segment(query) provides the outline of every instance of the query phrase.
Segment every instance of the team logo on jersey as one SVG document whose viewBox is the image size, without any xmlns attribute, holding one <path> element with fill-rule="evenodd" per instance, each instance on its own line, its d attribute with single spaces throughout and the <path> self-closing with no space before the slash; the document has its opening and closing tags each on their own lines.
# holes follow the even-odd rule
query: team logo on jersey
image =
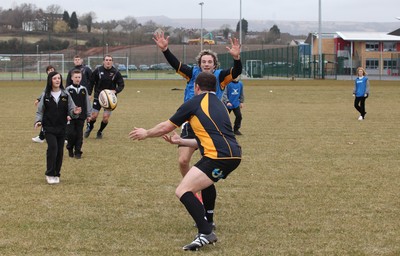
<svg viewBox="0 0 400 256">
<path fill-rule="evenodd" d="M 230 94 L 234 95 L 238 95 L 239 94 L 238 89 L 233 89 L 233 92 Z"/>
<path fill-rule="evenodd" d="M 218 179 L 220 179 L 224 177 L 223 171 L 217 168 L 213 170 L 212 173 L 212 177 Z"/>
</svg>

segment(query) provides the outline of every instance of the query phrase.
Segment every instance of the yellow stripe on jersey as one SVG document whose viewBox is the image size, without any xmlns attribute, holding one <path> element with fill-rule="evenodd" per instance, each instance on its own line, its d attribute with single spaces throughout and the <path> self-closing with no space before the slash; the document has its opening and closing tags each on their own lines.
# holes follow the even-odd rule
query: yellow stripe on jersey
<svg viewBox="0 0 400 256">
<path fill-rule="evenodd" d="M 218 155 L 216 148 L 210 136 L 202 125 L 198 118 L 195 116 L 193 116 L 190 121 L 191 126 L 199 140 L 201 144 L 201 145 L 204 149 L 204 156 L 206 156 L 213 159 L 216 159 Z"/>
<path fill-rule="evenodd" d="M 180 71 L 182 64 L 180 61 L 179 65 L 179 69 L 178 67 L 177 73 L 180 75 L 189 82 L 190 81 L 190 77 L 189 77 L 184 73 Z"/>
<path fill-rule="evenodd" d="M 230 71 L 229 75 L 226 76 L 222 82 L 221 80 L 219 87 L 220 85 L 221 90 L 224 90 L 227 85 L 233 80 L 232 73 L 232 69 L 234 68 L 231 68 Z"/>
</svg>

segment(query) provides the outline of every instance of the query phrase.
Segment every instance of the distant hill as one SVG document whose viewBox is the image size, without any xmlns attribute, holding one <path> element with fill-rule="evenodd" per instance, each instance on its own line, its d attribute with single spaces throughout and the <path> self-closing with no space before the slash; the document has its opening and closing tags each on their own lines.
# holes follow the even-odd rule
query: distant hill
<svg viewBox="0 0 400 256">
<path fill-rule="evenodd" d="M 318 21 L 293 21 L 271 20 L 253 20 L 244 18 L 248 21 L 250 31 L 260 32 L 265 30 L 268 31 L 273 25 L 277 25 L 281 32 L 282 33 L 289 33 L 292 35 L 305 35 L 311 32 L 318 32 Z M 391 32 L 399 28 L 400 28 L 400 22 L 368 22 L 322 21 L 322 33 L 331 33 L 339 31 L 378 32 Z M 142 24 L 150 20 L 154 21 L 157 24 L 167 26 L 187 28 L 200 28 L 200 19 L 174 19 L 163 16 L 148 16 L 146 17 L 136 17 L 137 21 Z M 225 24 L 229 25 L 231 29 L 235 30 L 239 19 L 203 19 L 203 28 L 209 31 L 219 29 Z"/>
</svg>

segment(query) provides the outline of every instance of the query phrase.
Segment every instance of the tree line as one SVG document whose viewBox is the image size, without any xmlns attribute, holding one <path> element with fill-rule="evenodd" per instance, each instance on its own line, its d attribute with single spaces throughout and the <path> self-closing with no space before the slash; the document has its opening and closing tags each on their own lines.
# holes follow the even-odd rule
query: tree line
<svg viewBox="0 0 400 256">
<path fill-rule="evenodd" d="M 36 7 L 36 5 L 28 3 L 24 3 L 7 10 L 0 9 L 0 23 L 3 34 L 7 33 L 17 35 L 16 38 L 0 42 L 0 53 L 12 53 L 24 51 L 26 53 L 34 53 L 38 44 L 41 49 L 48 51 L 60 50 L 73 46 L 78 47 L 77 41 L 84 41 L 85 45 L 79 45 L 79 47 L 92 47 L 108 45 L 110 46 L 125 45 L 133 45 L 152 44 L 151 34 L 158 28 L 163 29 L 166 33 L 170 35 L 170 43 L 175 44 L 180 44 L 188 37 L 200 37 L 200 29 L 194 29 L 176 28 L 157 24 L 150 20 L 143 24 L 137 22 L 135 18 L 129 16 L 121 20 L 114 20 L 99 22 L 95 22 L 96 18 L 96 14 L 92 12 L 85 13 L 78 17 L 74 10 L 71 14 L 60 6 L 55 4 L 48 6 L 45 11 Z M 258 33 L 256 37 L 253 36 L 247 40 L 245 36 L 249 34 L 248 27 L 248 21 L 242 18 L 242 22 L 238 22 L 235 30 L 231 29 L 229 25 L 223 25 L 218 31 L 205 31 L 211 32 L 215 35 L 219 35 L 226 39 L 230 36 L 238 36 L 241 23 L 242 27 L 242 38 L 246 44 L 284 44 L 287 42 L 282 41 L 282 35 L 277 25 L 275 25 L 268 30 Z M 46 23 L 45 29 L 41 31 L 34 31 L 28 32 L 23 30 L 22 24 L 29 21 L 42 21 Z M 32 34 L 41 35 L 46 38 L 34 43 L 21 42 L 25 32 L 27 37 Z M 7 29 L 5 24 L 12 27 Z M 58 38 L 66 38 L 64 41 Z"/>
</svg>

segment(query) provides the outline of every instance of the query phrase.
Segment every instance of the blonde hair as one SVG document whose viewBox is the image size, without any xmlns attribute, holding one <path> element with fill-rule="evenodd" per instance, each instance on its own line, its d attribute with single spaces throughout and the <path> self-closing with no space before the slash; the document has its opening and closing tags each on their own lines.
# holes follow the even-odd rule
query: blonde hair
<svg viewBox="0 0 400 256">
<path fill-rule="evenodd" d="M 362 70 L 363 72 L 363 76 L 367 75 L 367 74 L 364 68 L 362 67 L 358 67 L 356 71 L 357 75 L 358 75 L 359 70 Z"/>
</svg>

